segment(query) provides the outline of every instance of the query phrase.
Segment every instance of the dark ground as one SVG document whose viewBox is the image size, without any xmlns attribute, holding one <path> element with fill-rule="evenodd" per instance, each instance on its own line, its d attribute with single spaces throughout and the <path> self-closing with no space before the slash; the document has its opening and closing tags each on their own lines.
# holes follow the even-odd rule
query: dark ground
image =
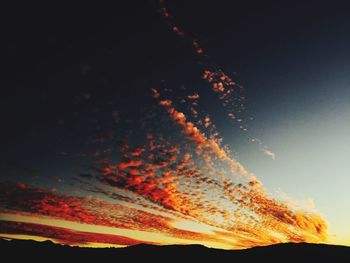
<svg viewBox="0 0 350 263">
<path fill-rule="evenodd" d="M 20 260 L 24 260 L 32 262 L 51 261 L 57 261 L 70 260 L 98 261 L 107 260 L 111 261 L 128 260 L 137 260 L 159 262 L 171 262 L 174 260 L 197 260 L 228 260 L 233 263 L 239 260 L 266 260 L 275 262 L 284 260 L 288 262 L 296 260 L 316 262 L 318 261 L 339 260 L 346 261 L 350 259 L 350 247 L 318 244 L 297 243 L 291 243 L 281 244 L 263 247 L 259 247 L 243 250 L 237 250 L 231 251 L 215 249 L 211 249 L 198 245 L 185 245 L 181 246 L 177 245 L 167 246 L 139 245 L 120 249 L 112 248 L 82 248 L 56 245 L 49 241 L 43 242 L 28 241 L 16 240 L 12 241 L 0 240 L 0 245 L 2 257 L 12 262 L 16 262 Z"/>
</svg>

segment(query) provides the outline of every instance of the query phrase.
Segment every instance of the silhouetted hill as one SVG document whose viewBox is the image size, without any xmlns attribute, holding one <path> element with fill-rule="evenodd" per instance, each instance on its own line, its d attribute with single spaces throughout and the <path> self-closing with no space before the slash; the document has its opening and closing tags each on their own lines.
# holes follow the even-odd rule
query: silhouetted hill
<svg viewBox="0 0 350 263">
<path fill-rule="evenodd" d="M 140 259 L 145 261 L 160 262 L 168 262 L 174 260 L 199 260 L 204 259 L 223 260 L 230 260 L 231 263 L 237 260 L 267 260 L 274 262 L 279 262 L 283 260 L 291 261 L 289 260 L 312 260 L 312 262 L 319 260 L 341 260 L 347 262 L 350 258 L 350 247 L 318 244 L 296 243 L 290 243 L 274 245 L 263 247 L 257 247 L 249 249 L 228 251 L 229 250 L 212 249 L 199 245 L 181 245 L 159 246 L 147 245 L 143 244 L 124 248 L 87 248 L 73 247 L 55 244 L 49 241 L 41 242 L 18 240 L 7 241 L 5 240 L 0 240 L 0 245 L 2 258 L 16 261 L 22 259 L 29 260 L 33 260 L 41 262 L 46 261 L 59 261 L 77 259 L 75 260 L 93 261 L 110 260 L 117 261 L 122 259 L 133 260 Z"/>
</svg>

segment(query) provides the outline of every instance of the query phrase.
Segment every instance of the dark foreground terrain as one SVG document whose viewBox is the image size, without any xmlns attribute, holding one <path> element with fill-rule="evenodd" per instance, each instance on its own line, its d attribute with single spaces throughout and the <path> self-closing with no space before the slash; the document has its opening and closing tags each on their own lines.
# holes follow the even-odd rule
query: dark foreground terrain
<svg viewBox="0 0 350 263">
<path fill-rule="evenodd" d="M 316 244 L 298 243 L 300 244 L 293 243 L 281 244 L 263 247 L 259 247 L 243 250 L 235 250 L 231 251 L 207 248 L 199 245 L 180 245 L 164 246 L 140 245 L 124 248 L 83 248 L 57 245 L 49 241 L 41 242 L 18 240 L 7 241 L 5 240 L 0 240 L 0 248 L 2 259 L 6 259 L 6 262 L 16 262 L 22 260 L 33 262 L 58 262 L 76 260 L 92 261 L 111 260 L 118 262 L 122 260 L 138 260 L 156 262 L 173 262 L 173 260 L 184 260 L 180 263 L 188 262 L 188 260 L 215 260 L 230 260 L 230 262 L 238 262 L 235 260 L 268 260 L 271 262 L 281 262 L 282 259 L 290 263 L 290 260 L 298 260 L 314 262 L 328 260 L 340 260 L 343 262 L 350 262 L 350 247 Z"/>
</svg>

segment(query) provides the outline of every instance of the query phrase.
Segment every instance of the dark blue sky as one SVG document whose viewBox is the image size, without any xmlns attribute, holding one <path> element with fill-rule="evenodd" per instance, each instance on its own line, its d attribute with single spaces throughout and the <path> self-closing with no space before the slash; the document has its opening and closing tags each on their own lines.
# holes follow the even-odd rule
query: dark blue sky
<svg viewBox="0 0 350 263">
<path fill-rule="evenodd" d="M 17 2 L 10 4 L 2 10 L 1 20 L 4 26 L 2 46 L 3 68 L 1 106 L 2 129 L 1 144 L 4 149 L 1 153 L 3 162 L 31 162 L 41 161 L 43 156 L 54 156 L 59 152 L 80 152 L 92 138 L 115 128 L 113 112 L 117 111 L 123 117 L 121 121 L 137 119 L 141 111 L 148 107 L 151 99 L 148 91 L 152 85 L 165 85 L 178 91 L 182 85 L 190 91 L 197 91 L 205 85 L 200 76 L 202 68 L 190 45 L 172 34 L 162 18 L 156 0 L 127 3 L 116 3 L 108 5 L 74 4 L 67 6 L 62 4 Z M 192 36 L 198 38 L 210 57 L 210 61 L 233 75 L 246 89 L 248 111 L 257 120 L 252 123 L 256 136 L 264 136 L 263 127 L 282 122 L 287 118 L 295 118 L 304 112 L 335 103 L 339 97 L 342 102 L 349 95 L 350 39 L 348 32 L 350 21 L 347 11 L 346 1 L 310 1 L 304 2 L 252 1 L 168 1 L 167 5 L 178 23 Z M 205 104 L 208 110 L 214 111 L 215 120 L 224 133 L 229 134 L 233 132 L 215 103 L 209 101 Z M 333 86 L 335 80 L 342 84 Z"/>
</svg>

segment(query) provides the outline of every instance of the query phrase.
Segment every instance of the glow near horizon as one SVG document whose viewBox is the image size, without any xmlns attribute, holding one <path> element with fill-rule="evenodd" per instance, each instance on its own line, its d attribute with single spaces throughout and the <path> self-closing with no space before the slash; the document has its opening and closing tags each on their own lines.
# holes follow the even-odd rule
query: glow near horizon
<svg viewBox="0 0 350 263">
<path fill-rule="evenodd" d="M 126 229 L 120 228 L 86 224 L 42 216 L 38 216 L 34 217 L 30 215 L 26 216 L 21 215 L 0 213 L 1 220 L 16 222 L 31 223 L 63 228 L 83 232 L 114 235 L 122 236 L 131 238 L 145 242 L 158 243 L 163 245 L 180 244 L 193 244 L 194 240 L 189 240 L 182 238 L 171 237 L 165 233 L 161 233 Z M 223 243 L 199 240 L 195 243 L 204 245 L 208 247 L 226 249 L 235 249 L 230 245 Z M 191 221 L 192 231 L 203 232 L 210 232 L 212 227 L 201 224 L 196 225 Z M 32 235 L 15 235 L 15 237 L 22 239 L 31 239 L 39 241 L 50 240 L 55 240 L 52 238 L 48 238 L 37 236 L 34 239 Z M 11 235 L 5 234 L 0 234 L 2 236 L 9 238 L 11 238 Z M 97 243 L 98 247 L 104 247 L 102 243 Z M 112 243 L 105 246 L 115 246 Z M 92 246 L 96 243 L 91 242 Z M 180 225 L 185 224 L 182 221 Z"/>
</svg>

